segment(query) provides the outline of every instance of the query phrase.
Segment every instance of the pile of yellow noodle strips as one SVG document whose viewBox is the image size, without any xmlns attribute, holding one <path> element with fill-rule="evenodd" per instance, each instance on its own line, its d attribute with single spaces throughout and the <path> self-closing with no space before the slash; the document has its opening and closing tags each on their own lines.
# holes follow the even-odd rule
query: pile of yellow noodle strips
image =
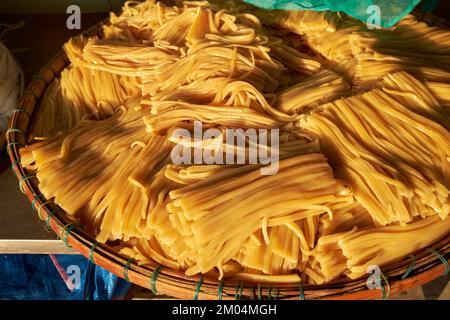
<svg viewBox="0 0 450 320">
<path fill-rule="evenodd" d="M 369 265 L 383 266 L 428 246 L 449 235 L 450 227 L 450 31 L 428 26 L 409 15 L 390 30 L 369 30 L 360 22 L 337 13 L 304 11 L 264 11 L 238 2 L 206 1 L 178 2 L 172 5 L 147 0 L 143 3 L 127 2 L 119 16 L 112 14 L 97 37 L 75 37 L 63 46 L 71 64 L 47 89 L 32 130 L 35 143 L 21 149 L 21 164 L 37 174 L 40 190 L 97 237 L 98 242 L 120 240 L 121 251 L 144 265 L 162 265 L 167 268 L 185 271 L 187 275 L 202 273 L 221 279 L 230 277 L 247 281 L 325 283 L 341 277 L 357 278 L 365 275 Z M 279 170 L 276 175 L 260 175 L 261 164 L 209 164 L 175 165 L 171 159 L 171 152 L 177 142 L 171 133 L 176 128 L 192 129 L 195 120 L 202 121 L 204 128 L 280 129 Z M 207 150 L 211 145 L 193 141 L 187 147 Z M 217 138 L 224 147 L 232 148 L 221 135 Z"/>
</svg>

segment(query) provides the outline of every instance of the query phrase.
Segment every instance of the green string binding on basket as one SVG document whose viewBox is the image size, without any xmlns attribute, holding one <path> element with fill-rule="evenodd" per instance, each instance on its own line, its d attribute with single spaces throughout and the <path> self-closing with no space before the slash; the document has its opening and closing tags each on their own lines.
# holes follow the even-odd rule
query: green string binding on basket
<svg viewBox="0 0 450 320">
<path fill-rule="evenodd" d="M 43 200 L 42 196 L 43 197 L 40 193 L 39 195 L 34 195 L 34 199 L 32 201 L 31 206 L 32 204 L 32 209 L 36 211 L 37 210 L 35 205 L 36 203 L 36 201 Z"/>
<path fill-rule="evenodd" d="M 385 289 L 384 285 L 381 285 L 381 295 L 382 293 L 381 299 L 385 300 L 383 299 L 389 298 L 390 294 L 390 286 L 389 282 L 387 278 L 383 273 L 380 269 L 380 271 L 381 277 L 386 285 L 386 287 Z M 387 288 L 387 291 L 386 289 Z"/>
<path fill-rule="evenodd" d="M 276 294 L 274 296 L 274 300 L 279 300 L 280 293 L 280 289 L 278 288 L 276 288 Z"/>
<path fill-rule="evenodd" d="M 299 282 L 298 286 L 299 292 L 299 299 L 301 300 L 305 300 L 304 291 L 304 290 L 301 284 Z"/>
<path fill-rule="evenodd" d="M 158 292 L 156 288 L 156 284 L 157 278 L 159 274 L 162 269 L 162 266 L 158 265 L 156 269 L 154 270 L 152 274 L 150 288 L 151 290 L 155 295 L 159 293 Z"/>
<path fill-rule="evenodd" d="M 200 275 L 200 278 L 198 282 L 197 283 L 197 284 L 194 296 L 194 300 L 198 300 L 198 296 L 200 291 L 201 286 L 203 282 L 203 275 Z"/>
<path fill-rule="evenodd" d="M 415 257 L 412 255 L 410 255 L 411 259 L 411 262 L 408 268 L 405 272 L 401 278 L 402 280 L 407 278 L 411 273 L 413 270 L 415 266 Z"/>
<path fill-rule="evenodd" d="M 51 230 L 50 221 L 53 216 L 54 215 L 56 211 L 54 210 L 50 211 L 45 222 L 46 228 L 46 229 L 49 233 Z"/>
<path fill-rule="evenodd" d="M 18 112 L 22 112 L 26 114 L 29 119 L 31 119 L 31 115 L 24 109 L 20 108 L 17 108 L 12 111 L 14 113 Z"/>
<path fill-rule="evenodd" d="M 15 177 L 17 177 L 17 175 L 15 171 L 15 167 L 20 164 L 19 160 L 14 160 L 11 165 L 11 168 Z"/>
<path fill-rule="evenodd" d="M 130 283 L 128 273 L 132 259 L 130 258 L 127 262 L 125 266 L 124 267 L 123 275 L 125 280 Z"/>
<path fill-rule="evenodd" d="M 42 215 L 42 208 L 46 206 L 45 205 L 52 202 L 52 200 L 47 200 L 42 203 L 37 211 L 38 212 L 38 216 L 40 220 L 44 220 L 43 216 Z"/>
<path fill-rule="evenodd" d="M 89 251 L 89 261 L 93 264 L 95 264 L 94 257 L 94 253 L 95 249 L 99 243 L 96 241 L 91 247 Z"/>
<path fill-rule="evenodd" d="M 19 179 L 19 188 L 22 193 L 25 194 L 25 190 L 23 188 L 23 182 L 27 180 L 35 177 L 36 176 L 32 174 L 28 174 L 23 176 Z"/>
<path fill-rule="evenodd" d="M 271 286 L 268 286 L 268 300 L 271 300 L 271 290 L 272 290 Z"/>
<path fill-rule="evenodd" d="M 261 300 L 262 298 L 261 292 L 261 288 L 260 283 L 258 283 L 257 290 L 258 290 L 257 292 L 258 296 L 258 300 Z"/>
<path fill-rule="evenodd" d="M 18 133 L 22 134 L 26 139 L 26 134 L 23 130 L 16 128 L 9 128 L 8 130 L 7 128 L 6 135 L 8 135 L 10 133 Z"/>
<path fill-rule="evenodd" d="M 239 282 L 241 283 L 236 284 L 235 300 L 239 300 L 242 296 L 243 288 L 243 281 Z M 239 295 L 238 293 L 239 291 Z"/>
<path fill-rule="evenodd" d="M 433 249 L 428 249 L 428 251 L 432 253 L 444 264 L 446 272 L 443 274 L 445 276 L 449 274 L 450 270 L 450 266 L 447 260 L 437 251 Z"/>
<path fill-rule="evenodd" d="M 222 300 L 223 292 L 224 282 L 222 281 L 221 280 L 218 288 L 218 299 L 221 300 Z"/>
<path fill-rule="evenodd" d="M 11 151 L 11 146 L 16 145 L 20 147 L 25 147 L 25 145 L 16 141 L 12 141 L 14 142 L 9 142 L 7 145 L 7 153 L 11 156 L 12 156 Z"/>
<path fill-rule="evenodd" d="M 71 224 L 69 224 L 63 228 L 63 239 L 62 239 L 64 243 L 65 243 L 67 247 L 71 248 L 72 247 L 68 242 L 68 237 L 70 233 L 70 231 L 78 224 L 73 223 Z"/>
</svg>

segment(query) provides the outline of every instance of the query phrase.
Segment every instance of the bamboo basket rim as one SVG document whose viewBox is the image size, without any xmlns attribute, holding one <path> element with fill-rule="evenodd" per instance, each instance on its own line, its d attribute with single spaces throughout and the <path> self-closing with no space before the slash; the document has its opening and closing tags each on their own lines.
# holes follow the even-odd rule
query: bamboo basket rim
<svg viewBox="0 0 450 320">
<path fill-rule="evenodd" d="M 445 237 L 431 246 L 403 259 L 381 268 L 382 272 L 382 284 L 380 289 L 368 289 L 366 283 L 367 277 L 354 280 L 344 279 L 321 285 L 244 282 L 236 280 L 218 280 L 197 275 L 189 277 L 182 271 L 171 270 L 157 265 L 143 267 L 138 265 L 133 259 L 129 259 L 108 244 L 96 243 L 95 238 L 74 221 L 58 206 L 44 197 L 39 190 L 36 177 L 21 167 L 19 149 L 27 143 L 27 131 L 32 120 L 33 112 L 37 107 L 47 87 L 69 63 L 65 53 L 61 50 L 39 72 L 25 89 L 11 117 L 7 134 L 7 149 L 12 165 L 12 169 L 19 181 L 19 188 L 31 202 L 40 219 L 44 221 L 47 228 L 53 230 L 66 245 L 73 248 L 94 263 L 128 281 L 151 290 L 156 294 L 163 294 L 184 299 L 222 299 L 226 300 L 245 299 L 290 299 L 294 300 L 319 299 L 382 299 L 394 296 L 406 290 L 426 283 L 450 271 L 450 237 Z M 421 15 L 419 19 L 430 24 L 437 19 L 433 15 L 414 12 L 416 16 Z M 102 21 L 84 32 L 83 35 L 92 35 L 97 33 Z M 439 24 L 448 26 L 447 21 L 438 19 Z"/>
</svg>

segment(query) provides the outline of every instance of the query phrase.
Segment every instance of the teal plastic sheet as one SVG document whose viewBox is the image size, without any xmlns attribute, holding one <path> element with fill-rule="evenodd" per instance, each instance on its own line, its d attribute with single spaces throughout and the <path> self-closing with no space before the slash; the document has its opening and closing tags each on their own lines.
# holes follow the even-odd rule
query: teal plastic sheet
<svg viewBox="0 0 450 320">
<path fill-rule="evenodd" d="M 349 0 L 274 0 L 243 0 L 246 2 L 253 5 L 267 9 L 302 10 L 310 10 L 323 11 L 327 10 L 334 11 L 340 11 L 369 24 L 387 28 L 391 27 L 399 21 L 406 15 L 411 12 L 421 0 L 359 0 L 357 1 Z"/>
</svg>

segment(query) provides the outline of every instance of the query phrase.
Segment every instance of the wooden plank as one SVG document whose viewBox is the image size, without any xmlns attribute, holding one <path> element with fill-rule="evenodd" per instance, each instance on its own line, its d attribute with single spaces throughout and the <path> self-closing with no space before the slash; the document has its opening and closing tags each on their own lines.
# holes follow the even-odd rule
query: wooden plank
<svg viewBox="0 0 450 320">
<path fill-rule="evenodd" d="M 2 152 L 0 164 L 0 240 L 6 240 L 4 239 L 15 240 L 56 240 L 56 235 L 52 232 L 48 232 L 45 228 L 45 223 L 39 219 L 36 212 L 32 209 L 31 204 L 27 198 L 20 192 L 17 179 L 13 174 L 10 168 L 11 165 L 9 159 L 6 159 L 6 155 Z"/>
<path fill-rule="evenodd" d="M 67 247 L 63 241 L 59 240 L 16 240 L 0 239 L 0 253 L 5 254 L 78 254 L 78 252 L 71 248 Z"/>
<path fill-rule="evenodd" d="M 450 300 L 450 282 L 448 282 L 446 286 L 442 292 L 441 293 L 438 299 L 439 300 Z"/>
<path fill-rule="evenodd" d="M 403 292 L 396 296 L 391 298 L 391 300 L 424 300 L 426 299 L 424 293 L 422 289 L 422 287 L 417 287 Z"/>
<path fill-rule="evenodd" d="M 414 300 L 425 300 L 425 296 L 422 287 L 418 287 L 408 290 L 408 293 L 409 299 Z"/>
</svg>

